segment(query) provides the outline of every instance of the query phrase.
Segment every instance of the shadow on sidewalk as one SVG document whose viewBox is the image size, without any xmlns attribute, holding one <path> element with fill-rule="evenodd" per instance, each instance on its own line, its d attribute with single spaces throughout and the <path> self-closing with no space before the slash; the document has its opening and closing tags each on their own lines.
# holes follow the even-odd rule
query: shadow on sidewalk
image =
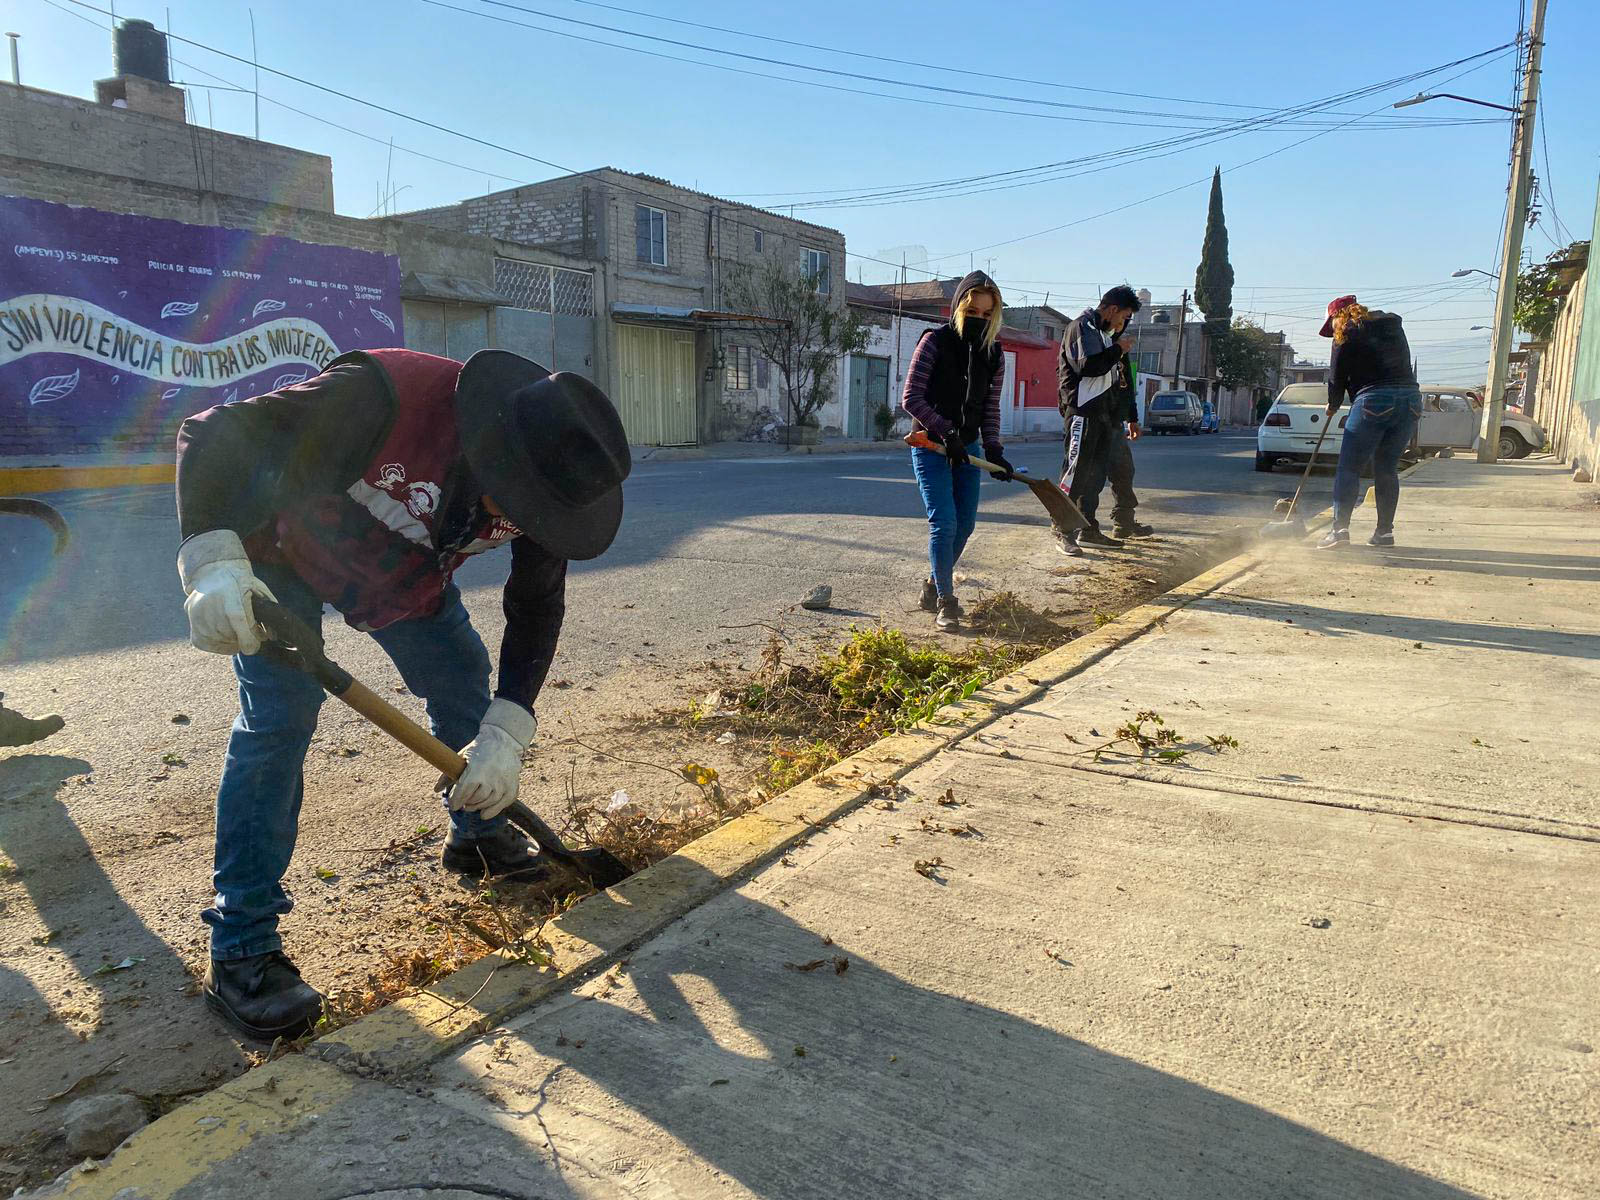
<svg viewBox="0 0 1600 1200">
<path fill-rule="evenodd" d="M 0 1091 L 13 1099 L 0 1113 L 0 1145 L 14 1152 L 30 1140 L 53 1134 L 72 1099 L 119 1090 L 150 1097 L 204 1089 L 247 1065 L 236 1044 L 209 1021 L 197 1028 L 193 1017 L 198 1000 L 174 1004 L 166 998 L 193 982 L 182 959 L 140 916 L 104 871 L 61 794 L 74 778 L 90 775 L 94 767 L 84 759 L 50 754 L 20 754 L 0 759 L 0 850 L 14 867 L 0 882 L 0 928 L 6 931 L 7 968 L 0 971 L 0 1059 Z M 79 805 L 94 803 L 92 784 L 80 791 Z M 46 1098 L 70 1088 L 72 1093 L 53 1101 Z"/>
<path fill-rule="evenodd" d="M 1375 636 L 1428 645 L 1522 652 L 1543 656 L 1600 660 L 1600 637 L 1551 629 L 1537 629 L 1510 623 L 1480 623 L 1410 615 L 1347 611 L 1291 601 L 1278 601 L 1255 596 L 1234 595 L 1207 599 L 1203 604 L 1226 609 L 1230 613 L 1279 622 L 1291 618 L 1298 627 L 1334 637 Z"/>
<path fill-rule="evenodd" d="M 501 1095 L 496 1122 L 546 1153 L 594 1162 L 620 1155 L 664 1166 L 682 1153 L 660 1143 L 663 1133 L 707 1164 L 706 1178 L 726 1174 L 760 1197 L 911 1197 L 1178 1196 L 1247 1198 L 1376 1196 L 1460 1200 L 1466 1193 L 1241 1100 L 969 999 L 919 986 L 851 951 L 848 936 L 832 944 L 767 903 L 725 892 L 631 955 L 622 978 L 639 999 L 557 1001 L 512 1024 L 510 1063 L 481 1074 L 472 1064 L 440 1070 L 440 1083 L 465 1075 L 496 1084 L 521 1076 L 513 1095 Z M 588 899 L 563 921 L 573 935 L 603 928 L 614 900 L 604 894 Z M 1183 1057 L 1181 1038 L 1152 1057 Z M 1227 1057 L 1228 1050 L 1206 1047 L 1197 1059 Z M 1228 1040 L 1221 1028 L 1189 1036 Z M 836 974 L 833 957 L 848 957 L 848 969 Z M 829 960 L 813 971 L 792 969 L 818 959 Z"/>
<path fill-rule="evenodd" d="M 1419 570 L 1444 570 L 1512 578 L 1588 582 L 1600 582 L 1600 557 L 1565 554 L 1511 552 L 1471 548 L 1436 549 L 1408 547 L 1382 552 L 1379 561 L 1386 567 Z"/>
</svg>

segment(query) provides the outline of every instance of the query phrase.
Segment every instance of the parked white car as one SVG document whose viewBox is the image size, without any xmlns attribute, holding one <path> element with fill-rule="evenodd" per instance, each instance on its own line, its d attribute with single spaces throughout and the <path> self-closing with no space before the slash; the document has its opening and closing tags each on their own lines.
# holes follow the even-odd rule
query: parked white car
<svg viewBox="0 0 1600 1200">
<path fill-rule="evenodd" d="M 1258 430 L 1257 471 L 1269 471 L 1281 464 L 1306 464 L 1326 421 L 1327 388 L 1325 384 L 1294 384 L 1284 388 L 1272 405 Z M 1436 452 L 1444 448 L 1469 449 L 1476 445 L 1482 417 L 1481 395 L 1470 388 L 1426 387 L 1422 389 L 1423 407 L 1416 438 L 1407 457 Z M 1503 459 L 1521 458 L 1545 445 L 1548 436 L 1537 422 L 1513 409 L 1504 411 L 1498 456 Z M 1348 403 L 1336 414 L 1334 427 L 1327 431 L 1318 459 L 1331 465 L 1337 458 L 1349 409 Z"/>
<path fill-rule="evenodd" d="M 1257 471 L 1269 472 L 1277 465 L 1292 463 L 1304 464 L 1308 461 L 1327 420 L 1327 386 L 1319 383 L 1290 384 L 1280 392 L 1258 430 Z M 1335 426 L 1327 431 L 1318 454 L 1320 461 L 1332 464 L 1337 458 L 1348 407 L 1344 407 L 1335 416 Z"/>
</svg>

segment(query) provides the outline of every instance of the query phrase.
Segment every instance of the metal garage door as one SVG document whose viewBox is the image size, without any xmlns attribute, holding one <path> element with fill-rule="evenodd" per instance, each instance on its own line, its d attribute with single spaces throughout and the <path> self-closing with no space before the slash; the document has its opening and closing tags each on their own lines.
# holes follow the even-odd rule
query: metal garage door
<svg viewBox="0 0 1600 1200">
<path fill-rule="evenodd" d="M 614 397 L 630 441 L 637 445 L 687 445 L 697 443 L 696 408 L 695 336 L 693 332 L 620 323 L 616 327 L 618 395 Z"/>
</svg>

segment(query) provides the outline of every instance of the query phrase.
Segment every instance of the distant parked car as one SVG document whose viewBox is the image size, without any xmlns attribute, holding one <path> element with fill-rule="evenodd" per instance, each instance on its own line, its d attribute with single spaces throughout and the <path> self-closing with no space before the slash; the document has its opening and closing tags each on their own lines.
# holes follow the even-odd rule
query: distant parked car
<svg viewBox="0 0 1600 1200">
<path fill-rule="evenodd" d="M 1219 433 L 1220 426 L 1216 409 L 1211 400 L 1207 399 L 1202 401 L 1203 409 L 1202 423 L 1200 433 Z"/>
<path fill-rule="evenodd" d="M 1482 394 L 1472 388 L 1426 387 L 1422 389 L 1423 409 L 1418 428 L 1417 445 L 1424 453 L 1448 447 L 1466 449 L 1474 445 L 1478 437 L 1482 419 Z M 1503 412 L 1502 427 L 1497 452 L 1500 459 L 1519 459 L 1543 447 L 1548 439 L 1546 433 L 1538 423 L 1518 410 L 1507 408 Z"/>
<path fill-rule="evenodd" d="M 1194 434 L 1202 431 L 1205 413 L 1200 399 L 1194 392 L 1186 391 L 1157 392 L 1150 400 L 1147 406 L 1145 424 L 1151 433 L 1173 433 Z"/>
</svg>

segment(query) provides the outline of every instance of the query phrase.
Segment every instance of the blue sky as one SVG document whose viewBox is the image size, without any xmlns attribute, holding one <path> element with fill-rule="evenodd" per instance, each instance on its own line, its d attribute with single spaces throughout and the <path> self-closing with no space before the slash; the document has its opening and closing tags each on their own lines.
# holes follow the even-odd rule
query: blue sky
<svg viewBox="0 0 1600 1200">
<path fill-rule="evenodd" d="M 1045 0 L 987 6 L 944 0 L 814 0 L 806 5 L 654 0 L 508 0 L 516 9 L 473 0 L 261 1 L 253 5 L 261 63 L 571 169 L 617 165 L 751 203 L 781 206 L 846 234 L 852 279 L 883 280 L 904 247 L 925 247 L 940 274 L 987 266 L 1013 303 L 1043 299 L 1074 311 L 1111 283 L 1127 281 L 1168 300 L 1194 281 L 1211 167 L 1221 164 L 1235 278 L 1234 308 L 1286 333 L 1305 356 L 1326 358 L 1314 331 L 1327 298 L 1348 290 L 1405 314 L 1426 382 L 1481 381 L 1493 302 L 1487 279 L 1450 280 L 1457 267 L 1495 269 L 1505 191 L 1510 128 L 1493 111 L 1442 100 L 1400 111 L 1428 127 L 1374 129 L 1370 113 L 1425 88 L 1511 102 L 1512 60 L 1503 55 L 1341 103 L 1324 125 L 1361 118 L 1343 131 L 1305 125 L 1256 130 L 1070 178 L 911 202 L 901 195 L 847 207 L 805 207 L 844 196 L 1035 166 L 1130 147 L 1395 80 L 1509 42 L 1518 30 L 1519 0 L 1174 3 L 1104 7 L 1103 33 Z M 464 140 L 262 73 L 261 136 L 333 156 L 339 211 L 366 217 L 387 178 L 399 209 L 423 207 L 559 173 L 554 167 Z M 1587 238 L 1595 209 L 1600 4 L 1551 0 L 1544 60 L 1543 137 L 1535 163 L 1571 235 Z M 111 65 L 106 17 L 58 0 L 14 0 L 6 24 L 20 34 L 24 83 L 84 96 Z M 141 16 L 199 43 L 250 58 L 250 16 L 245 4 L 200 0 L 161 5 L 118 0 L 118 16 Z M 174 45 L 176 79 L 250 86 L 251 68 L 194 46 Z M 197 119 L 237 133 L 253 131 L 251 96 L 194 90 Z M 799 70 L 562 22 L 558 16 L 803 65 Z M 556 35 L 552 30 L 839 89 L 720 70 Z M 1527 252 L 1541 259 L 1561 237 L 1546 205 L 1544 222 L 1526 235 Z M 738 30 L 730 34 L 664 20 L 665 16 Z M 927 83 L 952 91 L 917 90 L 881 80 Z M 976 91 L 1051 104 L 962 95 Z M 818 50 L 750 36 L 824 45 Z"/>
</svg>

